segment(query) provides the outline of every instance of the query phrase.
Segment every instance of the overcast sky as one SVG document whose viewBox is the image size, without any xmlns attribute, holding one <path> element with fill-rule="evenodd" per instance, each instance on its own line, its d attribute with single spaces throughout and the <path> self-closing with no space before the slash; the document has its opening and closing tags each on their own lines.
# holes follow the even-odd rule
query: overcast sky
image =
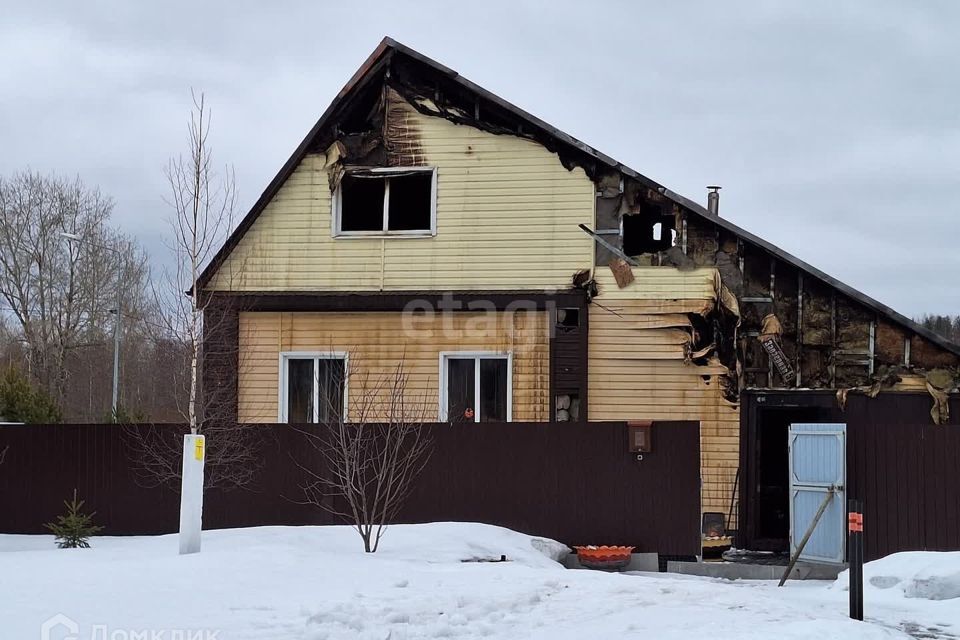
<svg viewBox="0 0 960 640">
<path fill-rule="evenodd" d="M 334 96 L 385 34 L 397 39 L 679 193 L 704 203 L 706 184 L 723 184 L 720 214 L 906 314 L 960 311 L 960 1 L 770 2 L 439 2 L 188 2 L 67 2 L 62 4 L 4 1 L 0 28 L 0 175 L 26 168 L 81 177 L 115 198 L 117 224 L 136 235 L 157 259 L 165 258 L 164 163 L 183 148 L 191 87 L 204 89 L 213 108 L 213 140 L 218 161 L 235 165 L 243 213 L 251 205 Z"/>
</svg>

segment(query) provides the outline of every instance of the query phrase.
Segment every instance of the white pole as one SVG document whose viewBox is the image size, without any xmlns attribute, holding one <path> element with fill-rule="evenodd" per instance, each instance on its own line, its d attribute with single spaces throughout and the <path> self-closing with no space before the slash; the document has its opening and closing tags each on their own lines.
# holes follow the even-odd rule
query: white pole
<svg viewBox="0 0 960 640">
<path fill-rule="evenodd" d="M 180 554 L 198 553 L 201 548 L 202 513 L 205 454 L 205 437 L 201 435 L 186 434 L 184 438 L 181 493 L 179 537 L 179 546 Z"/>
</svg>

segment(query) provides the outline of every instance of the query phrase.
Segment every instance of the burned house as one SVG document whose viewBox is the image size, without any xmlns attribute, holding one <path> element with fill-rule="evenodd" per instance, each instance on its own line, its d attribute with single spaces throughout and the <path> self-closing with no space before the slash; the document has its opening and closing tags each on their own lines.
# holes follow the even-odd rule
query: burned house
<svg viewBox="0 0 960 640">
<path fill-rule="evenodd" d="M 783 548 L 789 539 L 788 433 L 791 423 L 845 422 L 844 405 L 853 398 L 898 404 L 900 397 L 912 399 L 906 422 L 946 423 L 960 359 L 960 348 L 885 306 L 735 225 L 720 213 L 718 187 L 711 188 L 706 209 L 475 85 L 456 72 L 390 39 L 385 39 L 329 106 L 201 276 L 199 287 L 214 301 L 206 312 L 230 318 L 211 339 L 240 347 L 204 369 L 210 383 L 225 387 L 239 422 L 323 422 L 328 407 L 343 405 L 348 415 L 359 391 L 329 382 L 356 363 L 381 371 L 402 360 L 411 373 L 412 390 L 436 400 L 429 419 L 441 422 L 696 421 L 700 423 L 702 512 L 719 514 L 753 546 Z"/>
</svg>

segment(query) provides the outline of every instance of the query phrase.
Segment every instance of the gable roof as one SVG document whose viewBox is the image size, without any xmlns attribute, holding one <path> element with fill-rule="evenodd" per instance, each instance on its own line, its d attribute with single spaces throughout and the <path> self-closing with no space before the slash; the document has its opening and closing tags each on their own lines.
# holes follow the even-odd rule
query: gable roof
<svg viewBox="0 0 960 640">
<path fill-rule="evenodd" d="M 209 263 L 198 278 L 198 286 L 204 289 L 220 266 L 281 187 L 309 152 L 332 118 L 348 105 L 350 98 L 376 78 L 393 56 L 400 54 L 428 68 L 464 90 L 518 118 L 526 126 L 566 148 L 594 159 L 599 163 L 620 172 L 657 191 L 673 202 L 767 252 L 802 271 L 813 276 L 874 311 L 889 318 L 944 349 L 960 356 L 960 347 L 880 302 L 829 275 L 767 241 L 738 226 L 727 219 L 711 213 L 703 206 L 677 193 L 470 81 L 444 65 L 386 36 L 336 96 Z"/>
</svg>

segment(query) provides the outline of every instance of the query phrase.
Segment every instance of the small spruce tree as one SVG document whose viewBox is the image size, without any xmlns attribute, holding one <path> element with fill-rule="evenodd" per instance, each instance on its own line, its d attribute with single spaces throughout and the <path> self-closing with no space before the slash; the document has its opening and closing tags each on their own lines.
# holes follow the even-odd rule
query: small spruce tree
<svg viewBox="0 0 960 640">
<path fill-rule="evenodd" d="M 59 423 L 61 418 L 61 411 L 51 396 L 42 390 L 32 386 L 28 378 L 11 365 L 0 377 L 0 415 L 8 421 L 28 423 Z"/>
<path fill-rule="evenodd" d="M 66 514 L 58 516 L 56 523 L 48 523 L 43 525 L 55 535 L 58 548 L 91 548 L 87 539 L 100 531 L 104 528 L 93 524 L 93 517 L 96 513 L 86 514 L 81 512 L 84 502 L 77 499 L 77 493 L 75 488 L 72 501 L 63 501 L 67 510 Z"/>
</svg>

